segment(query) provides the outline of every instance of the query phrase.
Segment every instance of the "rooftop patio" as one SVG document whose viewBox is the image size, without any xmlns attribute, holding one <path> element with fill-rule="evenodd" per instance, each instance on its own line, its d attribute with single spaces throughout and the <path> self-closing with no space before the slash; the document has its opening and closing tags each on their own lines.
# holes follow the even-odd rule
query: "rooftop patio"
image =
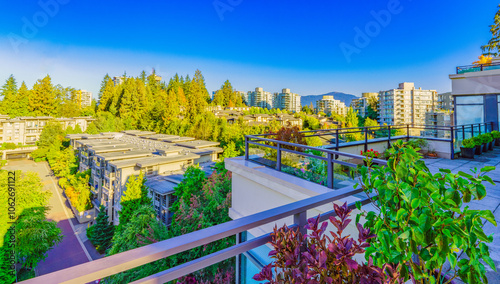
<svg viewBox="0 0 500 284">
<path fill-rule="evenodd" d="M 263 227 L 267 224 L 282 223 L 286 218 L 288 226 L 302 226 L 312 211 L 316 212 L 317 208 L 336 202 L 342 202 L 348 200 L 350 207 L 354 208 L 353 197 L 370 207 L 368 198 L 361 199 L 362 190 L 358 188 L 354 189 L 351 184 L 346 184 L 341 188 L 334 188 L 334 180 L 327 179 L 327 183 L 322 185 L 277 171 L 275 168 L 260 166 L 253 161 L 241 157 L 227 160 L 248 168 L 251 174 L 258 176 L 260 180 L 254 182 L 266 183 L 271 187 L 281 179 L 283 189 L 293 193 L 295 189 L 286 186 L 292 182 L 296 187 L 302 186 L 311 189 L 325 189 L 312 196 L 290 203 L 282 205 L 276 202 L 273 208 L 237 218 L 229 222 L 143 247 L 70 268 L 27 281 L 25 283 L 53 283 L 57 282 L 70 283 L 80 283 L 95 280 L 172 255 L 233 235 L 237 235 L 237 244 L 226 249 L 134 282 L 135 283 L 161 283 L 175 279 L 231 257 L 240 257 L 253 250 L 264 247 L 270 239 L 269 232 L 249 239 L 242 237 L 242 233 Z M 468 172 L 472 169 L 487 166 L 500 166 L 500 148 L 497 147 L 473 160 L 469 160 L 460 158 L 452 160 L 440 158 L 432 159 L 424 159 L 429 169 L 434 173 L 442 169 L 450 169 L 454 174 L 460 171 Z M 487 191 L 487 196 L 480 201 L 473 201 L 467 204 L 472 209 L 492 210 L 496 220 L 500 220 L 500 185 L 485 184 Z M 494 242 L 489 244 L 491 257 L 495 263 L 496 267 L 500 268 L 500 229 L 488 223 L 484 228 L 487 235 L 494 234 Z M 362 156 L 324 149 L 327 156 L 320 159 L 331 163 L 330 170 L 337 163 L 353 166 L 354 164 L 342 161 L 339 157 L 345 157 L 351 160 L 362 160 Z M 486 265 L 488 279 L 490 283 L 500 283 L 500 277 Z M 487 174 L 496 182 L 500 182 L 500 167 Z M 321 220 L 325 220 L 336 213 L 332 211 L 322 211 Z M 236 175 L 240 175 L 246 171 L 235 172 L 233 174 L 233 185 Z M 266 179 L 266 175 L 274 175 L 274 180 Z M 256 269 L 262 268 L 258 263 L 254 262 Z M 247 197 L 255 193 L 249 191 Z M 289 152 L 294 150 L 288 149 L 282 149 Z M 258 283 L 249 281 L 241 283 Z M 379 164 L 385 164 L 380 159 Z M 293 154 L 305 154 L 301 152 Z M 236 181 L 241 184 L 242 180 Z M 251 199 L 246 202 L 251 203 Z"/>
</svg>

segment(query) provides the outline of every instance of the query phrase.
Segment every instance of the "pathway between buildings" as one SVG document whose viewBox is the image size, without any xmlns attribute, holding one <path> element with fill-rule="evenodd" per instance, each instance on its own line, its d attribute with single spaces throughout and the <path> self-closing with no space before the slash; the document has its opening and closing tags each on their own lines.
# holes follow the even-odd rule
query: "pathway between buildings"
<svg viewBox="0 0 500 284">
<path fill-rule="evenodd" d="M 53 272 L 100 258 L 100 256 L 90 244 L 88 240 L 86 242 L 85 231 L 86 225 L 78 223 L 74 217 L 67 201 L 57 183 L 57 179 L 53 176 L 46 162 L 42 162 L 36 163 L 30 160 L 11 160 L 8 165 L 3 168 L 5 170 L 18 170 L 35 172 L 39 174 L 45 190 L 51 191 L 52 195 L 49 202 L 50 210 L 48 215 L 48 219 L 56 221 L 64 236 L 61 243 L 48 252 L 47 258 L 38 264 L 37 271 L 37 276 Z"/>
</svg>

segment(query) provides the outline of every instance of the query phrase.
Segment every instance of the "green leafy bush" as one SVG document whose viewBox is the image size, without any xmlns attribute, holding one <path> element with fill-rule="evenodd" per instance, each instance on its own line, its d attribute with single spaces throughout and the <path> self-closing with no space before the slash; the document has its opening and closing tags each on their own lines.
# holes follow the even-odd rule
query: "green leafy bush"
<svg viewBox="0 0 500 284">
<path fill-rule="evenodd" d="M 474 141 L 472 140 L 474 139 L 466 139 L 462 141 L 462 147 L 464 148 L 471 149 L 469 148 L 474 148 L 476 145 Z"/>
<path fill-rule="evenodd" d="M 480 136 L 476 136 L 471 138 L 474 142 L 476 146 L 479 146 L 483 144 L 484 143 L 482 138 Z"/>
<path fill-rule="evenodd" d="M 492 134 L 488 133 L 482 134 L 483 137 L 483 141 L 487 141 L 484 143 L 488 143 L 493 141 L 493 137 Z"/>
<path fill-rule="evenodd" d="M 476 169 L 472 174 L 461 172 L 454 174 L 448 169 L 440 169 L 440 173 L 432 174 L 413 147 L 407 146 L 399 140 L 393 146 L 387 166 L 359 167 L 361 185 L 365 192 L 373 198 L 374 203 L 380 210 L 376 212 L 365 212 L 357 216 L 358 220 L 362 216 L 366 217 L 365 228 L 369 228 L 375 235 L 366 251 L 366 258 L 372 257 L 379 267 L 385 264 L 403 264 L 398 267 L 400 275 L 406 280 L 413 279 L 415 283 L 450 283 L 451 279 L 458 277 L 470 283 L 487 283 L 485 267 L 480 261 L 481 259 L 496 271 L 494 263 L 490 257 L 487 244 L 493 241 L 493 235 L 486 236 L 482 227 L 483 219 L 497 226 L 491 210 L 472 210 L 463 205 L 473 200 L 481 200 L 487 195 L 483 182 L 493 182 L 485 173 L 495 169 L 495 167 L 484 167 L 478 174 Z M 447 279 L 439 279 L 447 260 L 452 265 Z M 460 251 L 464 252 L 466 256 L 460 260 L 457 259 Z"/>
<path fill-rule="evenodd" d="M 494 139 L 499 139 L 500 137 L 500 131 L 492 131 L 491 134 Z"/>
</svg>

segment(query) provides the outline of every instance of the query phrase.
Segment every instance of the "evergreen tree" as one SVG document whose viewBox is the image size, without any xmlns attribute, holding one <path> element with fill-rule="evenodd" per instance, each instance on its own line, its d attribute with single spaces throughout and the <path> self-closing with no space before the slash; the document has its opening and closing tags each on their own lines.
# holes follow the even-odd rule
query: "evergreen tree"
<svg viewBox="0 0 500 284">
<path fill-rule="evenodd" d="M 126 189 L 123 194 L 123 196 L 120 203 L 122 208 L 120 212 L 119 219 L 120 227 L 129 222 L 132 216 L 137 209 L 142 205 L 152 205 L 152 200 L 148 196 L 147 188 L 144 184 L 145 180 L 144 173 L 141 172 L 138 176 L 130 176 L 126 185 Z"/>
<path fill-rule="evenodd" d="M 111 106 L 115 100 L 115 87 L 113 82 L 111 78 L 106 74 L 101 84 L 101 88 L 99 94 L 99 98 L 98 111 L 110 111 Z"/>
<path fill-rule="evenodd" d="M 1 107 L 0 112 L 2 114 L 6 114 L 10 115 L 12 111 L 12 106 L 15 102 L 16 101 L 18 92 L 17 85 L 16 81 L 13 75 L 10 75 L 5 84 L 2 86 L 0 94 L 2 97 Z"/>
<path fill-rule="evenodd" d="M 48 75 L 42 79 L 37 80 L 33 87 L 33 88 L 29 97 L 28 108 L 33 116 L 52 116 L 56 115 L 58 105 L 57 102 L 54 89 L 49 75 Z"/>
<path fill-rule="evenodd" d="M 24 81 L 23 81 L 18 91 L 15 101 L 11 104 L 10 109 L 10 117 L 28 116 L 29 114 L 29 108 L 28 110 L 29 104 L 30 91 L 27 87 Z"/>
<path fill-rule="evenodd" d="M 490 31 L 492 35 L 492 37 L 486 45 L 480 47 L 485 55 L 491 55 L 496 56 L 499 54 L 500 48 L 500 5 L 498 6 L 499 10 L 496 13 L 494 17 L 494 24 L 490 26 Z"/>
<path fill-rule="evenodd" d="M 101 204 L 100 211 L 96 219 L 96 223 L 91 227 L 92 234 L 88 237 L 92 243 L 100 253 L 103 253 L 106 249 L 110 247 L 114 232 L 114 226 L 109 221 L 109 217 L 105 208 Z"/>
</svg>

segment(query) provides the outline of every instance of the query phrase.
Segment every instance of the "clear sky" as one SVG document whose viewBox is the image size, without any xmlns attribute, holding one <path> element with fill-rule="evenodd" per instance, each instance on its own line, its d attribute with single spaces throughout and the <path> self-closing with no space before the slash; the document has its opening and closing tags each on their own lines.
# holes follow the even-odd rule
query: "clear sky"
<svg viewBox="0 0 500 284">
<path fill-rule="evenodd" d="M 176 73 L 192 75 L 197 68 L 203 72 L 210 92 L 218 89 L 227 78 L 237 90 L 247 91 L 259 86 L 273 93 L 286 87 L 302 95 L 314 95 L 337 91 L 359 95 L 363 92 L 391 89 L 401 82 L 415 82 L 416 86 L 441 92 L 451 91 L 451 84 L 448 75 L 454 72 L 455 66 L 471 64 L 481 53 L 480 46 L 490 39 L 489 29 L 499 2 L 490 0 L 475 1 L 385 0 L 381 1 L 297 0 L 280 1 L 272 0 L 161 0 L 155 1 L 42 0 L 38 1 L 4 1 L 0 14 L 0 81 L 4 81 L 10 74 L 31 86 L 38 79 L 49 73 L 57 84 L 93 91 L 96 98 L 103 75 L 117 76 L 124 74 L 136 76 L 144 69 L 149 73 L 153 67 L 162 76 L 167 79 Z"/>
</svg>

